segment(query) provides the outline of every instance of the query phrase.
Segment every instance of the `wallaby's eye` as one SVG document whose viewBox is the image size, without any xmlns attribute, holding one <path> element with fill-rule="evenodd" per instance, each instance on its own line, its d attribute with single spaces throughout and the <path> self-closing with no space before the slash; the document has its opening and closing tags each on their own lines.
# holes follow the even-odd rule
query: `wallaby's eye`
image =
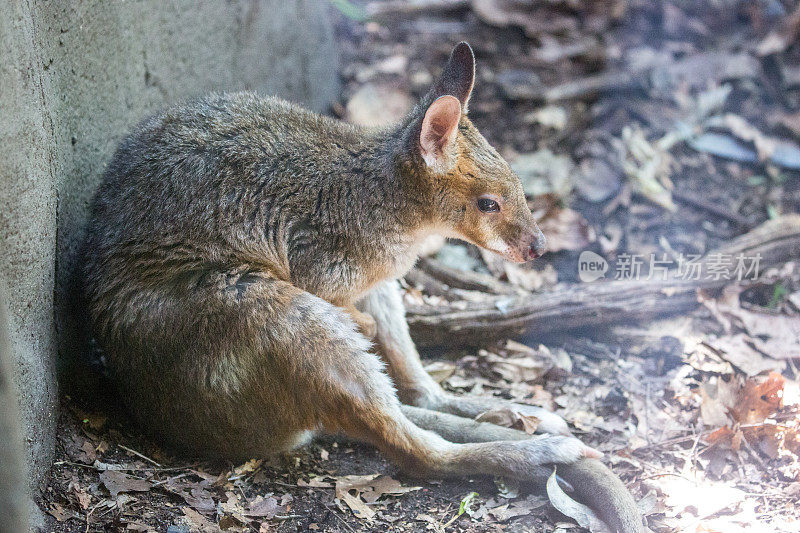
<svg viewBox="0 0 800 533">
<path fill-rule="evenodd" d="M 498 212 L 500 209 L 500 205 L 496 201 L 489 198 L 478 198 L 477 205 L 480 211 L 487 213 L 494 212 Z"/>
</svg>

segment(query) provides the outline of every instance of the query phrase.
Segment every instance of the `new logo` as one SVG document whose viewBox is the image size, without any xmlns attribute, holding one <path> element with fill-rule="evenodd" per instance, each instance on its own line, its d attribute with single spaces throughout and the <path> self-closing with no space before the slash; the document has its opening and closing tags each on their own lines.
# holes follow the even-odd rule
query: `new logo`
<svg viewBox="0 0 800 533">
<path fill-rule="evenodd" d="M 609 268 L 608 262 L 601 256 L 591 251 L 582 251 L 579 257 L 578 270 L 579 279 L 583 282 L 591 282 L 603 277 Z"/>
</svg>

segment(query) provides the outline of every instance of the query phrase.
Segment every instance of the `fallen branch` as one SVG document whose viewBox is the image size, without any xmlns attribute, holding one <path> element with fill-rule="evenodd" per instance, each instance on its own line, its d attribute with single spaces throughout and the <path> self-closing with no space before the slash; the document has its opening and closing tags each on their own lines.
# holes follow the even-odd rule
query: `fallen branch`
<svg viewBox="0 0 800 533">
<path fill-rule="evenodd" d="M 641 87 L 642 83 L 640 78 L 628 72 L 606 72 L 566 82 L 543 90 L 541 99 L 548 103 L 557 103 L 568 100 L 588 98 L 604 92 L 618 92 L 630 90 Z"/>
<path fill-rule="evenodd" d="M 426 273 L 431 277 L 450 287 L 473 291 L 480 291 L 495 294 L 503 294 L 507 295 L 520 294 L 520 290 L 506 283 L 500 281 L 488 274 L 482 274 L 477 272 L 467 271 L 463 271 L 449 267 L 434 259 L 428 258 L 421 258 L 417 266 L 418 269 Z"/>
<path fill-rule="evenodd" d="M 749 258 L 760 255 L 760 272 L 800 256 L 800 215 L 790 215 L 765 223 L 705 256 L 699 263 L 701 272 L 698 279 L 682 279 L 674 268 L 662 279 L 645 281 L 623 280 L 570 285 L 548 293 L 519 296 L 511 294 L 487 295 L 484 301 L 470 303 L 466 309 L 457 309 L 458 305 L 443 306 L 407 305 L 407 317 L 415 342 L 422 347 L 480 346 L 493 339 L 523 336 L 532 333 L 543 334 L 580 328 L 604 326 L 616 323 L 640 321 L 687 312 L 697 307 L 697 289 L 719 289 L 731 281 L 722 277 L 715 279 L 709 267 L 717 253 L 731 257 L 741 254 Z"/>
<path fill-rule="evenodd" d="M 365 6 L 365 10 L 368 18 L 374 20 L 384 19 L 397 16 L 402 17 L 412 16 L 424 14 L 434 14 L 446 12 L 462 10 L 468 8 L 470 4 L 470 0 L 388 0 L 379 2 L 371 2 Z"/>
</svg>

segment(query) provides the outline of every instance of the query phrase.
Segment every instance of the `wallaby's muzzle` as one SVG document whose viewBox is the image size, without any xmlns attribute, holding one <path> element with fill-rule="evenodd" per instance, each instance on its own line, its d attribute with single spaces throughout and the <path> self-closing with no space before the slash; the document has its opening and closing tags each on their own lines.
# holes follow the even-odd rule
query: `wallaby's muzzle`
<svg viewBox="0 0 800 533">
<path fill-rule="evenodd" d="M 547 243 L 544 235 L 540 229 L 536 225 L 534 234 L 529 243 L 527 249 L 524 254 L 525 260 L 528 261 L 541 257 L 546 250 Z"/>
</svg>

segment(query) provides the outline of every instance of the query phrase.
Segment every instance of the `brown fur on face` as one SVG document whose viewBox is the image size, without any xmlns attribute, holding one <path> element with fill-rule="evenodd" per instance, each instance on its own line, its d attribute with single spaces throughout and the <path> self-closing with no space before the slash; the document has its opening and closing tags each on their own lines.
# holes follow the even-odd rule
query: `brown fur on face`
<svg viewBox="0 0 800 533">
<path fill-rule="evenodd" d="M 446 210 L 453 229 L 460 238 L 496 253 L 511 261 L 524 262 L 540 255 L 544 247 L 544 238 L 529 208 L 519 179 L 496 151 L 487 142 L 467 117 L 461 117 L 456 149 L 459 155 L 455 166 L 440 179 L 446 192 L 443 196 L 441 205 Z M 493 213 L 484 213 L 477 207 L 480 198 L 490 198 L 498 203 L 500 211 Z"/>
<path fill-rule="evenodd" d="M 431 216 L 438 230 L 450 236 L 457 237 L 494 252 L 511 261 L 524 262 L 540 256 L 545 249 L 545 240 L 528 207 L 520 181 L 500 155 L 489 144 L 467 117 L 468 104 L 474 80 L 474 58 L 468 48 L 459 52 L 457 48 L 443 74 L 443 81 L 438 82 L 415 110 L 410 120 L 410 158 L 404 169 L 415 176 L 419 188 L 427 190 L 432 209 Z M 481 208 L 481 202 L 491 202 L 491 210 Z"/>
<path fill-rule="evenodd" d="M 456 237 L 496 253 L 511 261 L 524 262 L 538 257 L 544 252 L 545 240 L 530 211 L 519 179 L 504 160 L 479 132 L 466 115 L 469 92 L 463 93 L 460 101 L 451 94 L 441 95 L 432 91 L 412 117 L 412 130 L 416 146 L 412 143 L 411 158 L 403 168 L 431 204 L 431 218 L 438 231 L 452 237 Z M 481 209 L 481 202 L 491 202 L 491 210 Z"/>
</svg>

